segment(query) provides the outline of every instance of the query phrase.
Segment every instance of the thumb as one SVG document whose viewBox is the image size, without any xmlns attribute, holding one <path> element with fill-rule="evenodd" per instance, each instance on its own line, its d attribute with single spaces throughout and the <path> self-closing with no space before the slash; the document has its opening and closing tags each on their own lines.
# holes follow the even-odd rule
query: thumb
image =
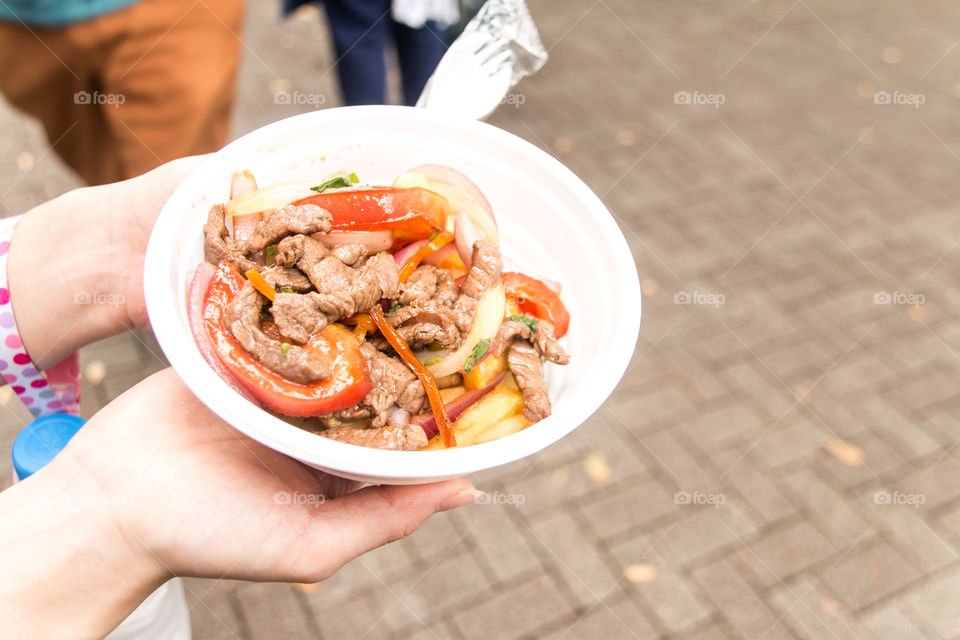
<svg viewBox="0 0 960 640">
<path fill-rule="evenodd" d="M 373 549 L 411 534 L 434 513 L 472 503 L 477 494 L 472 484 L 462 478 L 442 482 L 421 485 L 389 486 L 371 486 L 327 502 L 315 510 L 313 527 L 317 528 L 310 537 L 326 541 L 321 545 L 312 545 L 316 561 L 303 564 L 314 567 L 322 573 L 318 579 L 327 578 L 348 561 Z"/>
</svg>

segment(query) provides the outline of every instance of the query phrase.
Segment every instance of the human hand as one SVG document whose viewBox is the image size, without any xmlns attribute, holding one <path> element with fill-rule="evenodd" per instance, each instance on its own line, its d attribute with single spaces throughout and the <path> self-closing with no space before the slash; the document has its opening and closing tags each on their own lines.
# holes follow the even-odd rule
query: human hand
<svg viewBox="0 0 960 640">
<path fill-rule="evenodd" d="M 195 156 L 170 162 L 144 175 L 118 183 L 74 190 L 31 210 L 19 221 L 10 245 L 8 261 L 8 284 L 17 325 L 27 351 L 41 369 L 54 364 L 85 344 L 147 323 L 143 289 L 143 261 L 149 236 L 157 216 L 174 189 L 206 156 Z"/>
<path fill-rule="evenodd" d="M 36 494 L 41 481 L 49 493 L 63 497 L 82 496 L 81 504 L 89 505 L 76 516 L 78 522 L 59 525 L 76 534 L 77 556 L 97 555 L 98 569 L 77 577 L 74 567 L 83 564 L 63 560 L 65 574 L 43 580 L 44 603 L 56 602 L 63 621 L 48 619 L 48 624 L 77 624 L 67 612 L 87 618 L 87 629 L 118 623 L 138 601 L 172 575 L 314 583 L 331 575 L 345 562 L 371 549 L 410 534 L 433 513 L 474 501 L 473 487 L 463 479 L 425 485 L 369 487 L 347 494 L 353 483 L 319 472 L 247 438 L 208 411 L 169 369 L 140 383 L 95 415 L 48 467 L 5 493 L 13 493 L 22 486 Z M 0 564 L 24 561 L 3 555 L 11 553 L 3 532 L 5 515 L 0 500 Z M 65 581 L 62 596 L 49 595 L 59 581 Z M 87 600 L 86 607 L 71 607 L 79 597 Z M 94 605 L 89 594 L 97 591 L 101 604 Z M 92 533 L 82 530 L 94 522 L 100 523 Z M 44 514 L 41 521 L 65 516 Z M 4 619 L 3 602 L 0 598 L 0 620 Z M 33 555 L 28 563 L 44 562 Z"/>
</svg>

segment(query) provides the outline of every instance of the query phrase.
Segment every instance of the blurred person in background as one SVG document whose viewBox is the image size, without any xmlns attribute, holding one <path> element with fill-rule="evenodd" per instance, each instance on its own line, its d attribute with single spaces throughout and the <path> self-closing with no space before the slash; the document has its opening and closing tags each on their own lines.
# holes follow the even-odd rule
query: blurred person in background
<svg viewBox="0 0 960 640">
<path fill-rule="evenodd" d="M 0 4 L 0 90 L 11 104 L 41 121 L 53 150 L 89 184 L 108 183 L 138 175 L 174 158 L 216 150 L 227 142 L 239 59 L 244 5 L 238 0 L 3 0 Z"/>
<path fill-rule="evenodd" d="M 447 27 L 458 22 L 460 14 L 458 0 L 319 0 L 325 9 L 335 48 L 337 72 L 344 102 L 348 105 L 386 104 L 387 85 L 386 54 L 389 46 L 395 45 L 400 68 L 403 102 L 411 107 L 415 104 L 427 81 L 447 49 L 449 43 Z M 285 14 L 314 0 L 284 0 Z"/>
</svg>

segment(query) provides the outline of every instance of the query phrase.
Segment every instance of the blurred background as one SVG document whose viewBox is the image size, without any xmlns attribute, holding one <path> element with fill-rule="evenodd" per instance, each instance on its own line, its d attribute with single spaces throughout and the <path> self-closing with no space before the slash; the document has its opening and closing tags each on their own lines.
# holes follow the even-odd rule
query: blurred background
<svg viewBox="0 0 960 640">
<path fill-rule="evenodd" d="M 196 638 L 585 638 L 960 638 L 960 338 L 960 127 L 960 4 L 940 0 L 917 8 L 892 0 L 696 0 L 682 3 L 663 0 L 529 0 L 550 59 L 540 73 L 522 82 L 489 121 L 553 153 L 598 192 L 615 216 L 634 253 L 644 292 L 643 326 L 633 362 L 618 390 L 586 425 L 539 455 L 471 478 L 496 499 L 435 518 L 409 538 L 363 556 L 318 586 L 186 580 Z M 253 1 L 247 7 L 231 138 L 297 112 L 342 105 L 331 38 L 321 11 L 307 5 L 284 22 L 275 3 Z M 51 149 L 38 123 L 0 103 L 0 203 L 4 215 L 19 213 L 81 183 Z M 141 330 L 82 350 L 86 417 L 166 362 L 149 332 Z M 10 476 L 9 446 L 29 415 L 6 387 L 0 391 L 0 476 Z M 390 101 L 403 100 L 394 67 L 388 75 Z"/>
</svg>

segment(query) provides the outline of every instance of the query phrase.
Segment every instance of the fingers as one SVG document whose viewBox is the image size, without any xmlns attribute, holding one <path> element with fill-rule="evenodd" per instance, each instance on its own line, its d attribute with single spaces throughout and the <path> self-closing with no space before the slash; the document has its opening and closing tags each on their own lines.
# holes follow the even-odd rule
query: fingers
<svg viewBox="0 0 960 640">
<path fill-rule="evenodd" d="M 316 511 L 314 522 L 317 535 L 310 538 L 326 541 L 315 552 L 320 579 L 327 577 L 348 561 L 368 551 L 411 534 L 435 512 L 451 509 L 471 503 L 476 498 L 476 491 L 467 480 L 460 478 L 439 483 L 401 486 L 371 486 L 328 502 Z"/>
</svg>

